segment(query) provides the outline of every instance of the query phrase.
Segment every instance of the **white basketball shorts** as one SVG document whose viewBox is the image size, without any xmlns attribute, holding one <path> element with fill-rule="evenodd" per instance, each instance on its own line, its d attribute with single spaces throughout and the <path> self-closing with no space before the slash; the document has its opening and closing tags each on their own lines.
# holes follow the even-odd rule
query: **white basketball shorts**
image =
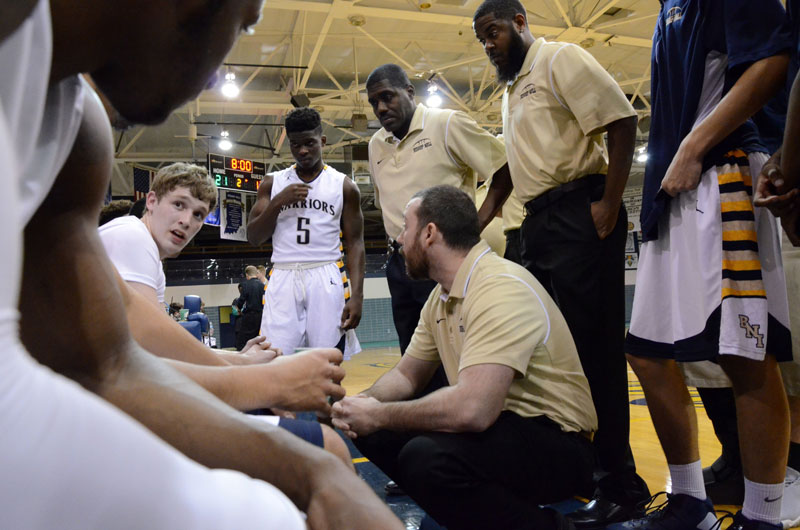
<svg viewBox="0 0 800 530">
<path fill-rule="evenodd" d="M 630 328 L 626 342 L 626 351 L 634 355 L 692 361 L 713 359 L 718 355 L 737 355 L 761 361 L 768 352 L 779 360 L 790 360 L 791 354 L 787 296 L 776 219 L 765 209 L 753 207 L 752 200 L 752 185 L 767 157 L 761 153 L 746 154 L 737 149 L 726 154 L 724 162 L 703 172 L 697 189 L 681 193 L 671 201 L 668 213 L 661 218 L 658 239 L 644 243 L 641 248 Z"/>
<path fill-rule="evenodd" d="M 361 350 L 354 332 L 344 333 L 340 326 L 343 309 L 349 293 L 345 285 L 346 278 L 341 261 L 321 264 L 277 264 L 273 266 L 265 290 L 265 301 L 262 319 L 261 332 L 273 345 L 282 349 L 285 354 L 292 354 L 297 347 L 317 347 L 334 348 L 344 339 L 344 356 L 346 360 Z"/>
</svg>

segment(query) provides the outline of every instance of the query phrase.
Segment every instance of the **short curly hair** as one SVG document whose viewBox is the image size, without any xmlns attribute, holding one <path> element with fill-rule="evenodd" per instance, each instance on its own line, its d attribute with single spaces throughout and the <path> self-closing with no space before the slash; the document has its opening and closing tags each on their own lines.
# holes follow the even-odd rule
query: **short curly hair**
<svg viewBox="0 0 800 530">
<path fill-rule="evenodd" d="M 413 195 L 412 199 L 421 199 L 416 213 L 420 230 L 429 223 L 436 225 L 448 247 L 460 250 L 469 250 L 480 241 L 480 234 L 478 214 L 472 198 L 465 192 L 455 187 L 447 185 L 439 185 L 421 190 Z"/>
<path fill-rule="evenodd" d="M 158 171 L 153 181 L 151 188 L 159 201 L 168 193 L 180 186 L 187 187 L 195 198 L 209 204 L 209 211 L 215 209 L 217 198 L 217 188 L 210 177 L 207 169 L 198 165 L 181 162 L 177 162 L 164 167 Z"/>
<path fill-rule="evenodd" d="M 293 110 L 285 117 L 285 128 L 287 133 L 296 133 L 309 131 L 320 132 L 322 131 L 320 114 L 314 109 L 306 107 L 301 107 Z"/>
<path fill-rule="evenodd" d="M 493 14 L 496 19 L 512 20 L 518 14 L 522 14 L 527 20 L 526 9 L 519 0 L 485 0 L 477 9 L 473 17 L 473 22 L 482 17 L 489 14 Z"/>
<path fill-rule="evenodd" d="M 404 89 L 412 84 L 409 79 L 405 71 L 399 66 L 392 63 L 387 63 L 376 68 L 367 76 L 366 85 L 367 89 L 377 84 L 382 81 L 387 81 L 391 87 Z"/>
</svg>

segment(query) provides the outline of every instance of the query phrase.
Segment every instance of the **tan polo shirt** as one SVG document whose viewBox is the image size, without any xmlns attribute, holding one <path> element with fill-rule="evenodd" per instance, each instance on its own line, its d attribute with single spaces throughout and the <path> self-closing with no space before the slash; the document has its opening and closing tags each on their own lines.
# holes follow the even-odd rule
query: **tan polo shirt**
<svg viewBox="0 0 800 530">
<path fill-rule="evenodd" d="M 503 98 L 502 109 L 504 134 L 511 176 L 519 199 L 524 203 L 555 187 L 590 174 L 607 172 L 607 157 L 602 134 L 606 125 L 637 114 L 617 83 L 588 52 L 576 45 L 557 42 L 548 42 L 539 37 L 530 47 L 517 77 L 507 85 Z"/>
<path fill-rule="evenodd" d="M 502 224 L 503 232 L 506 233 L 511 230 L 519 229 L 524 219 L 524 207 L 522 203 L 516 195 L 516 189 L 512 189 L 512 191 L 504 204 L 502 208 Z M 504 137 L 502 133 L 497 135 L 498 139 L 504 142 Z"/>
<path fill-rule="evenodd" d="M 495 216 L 481 233 L 480 237 L 488 243 L 493 252 L 500 256 L 504 255 L 506 243 L 503 227 L 503 221 L 499 218 Z M 489 188 L 491 184 L 491 178 L 479 186 L 476 191 L 475 198 L 476 208 L 480 209 L 487 196 Z"/>
<path fill-rule="evenodd" d="M 556 422 L 565 432 L 597 430 L 597 420 L 587 380 L 582 370 L 576 348 L 566 323 L 557 306 L 544 289 L 526 269 L 492 253 L 486 242 L 481 241 L 469 253 L 457 272 L 450 293 L 444 293 L 440 284 L 434 288 L 421 313 L 420 320 L 406 353 L 421 360 L 442 362 L 450 384 L 456 384 L 461 370 L 470 366 L 482 364 L 499 364 L 511 367 L 516 373 L 503 408 L 524 417 L 545 416 Z"/>
<path fill-rule="evenodd" d="M 474 199 L 478 176 L 483 180 L 487 179 L 507 162 L 503 144 L 465 113 L 448 109 L 434 109 L 418 104 L 406 136 L 400 140 L 383 128 L 373 135 L 369 143 L 369 155 L 370 169 L 376 193 L 377 203 L 381 209 L 387 235 L 394 239 L 399 236 L 403 225 L 403 212 L 407 203 L 416 192 L 435 185 L 451 185 L 461 189 Z"/>
<path fill-rule="evenodd" d="M 524 205 L 517 196 L 516 189 L 513 189 L 502 208 L 502 223 L 504 233 L 515 229 L 519 229 L 524 219 Z"/>
</svg>

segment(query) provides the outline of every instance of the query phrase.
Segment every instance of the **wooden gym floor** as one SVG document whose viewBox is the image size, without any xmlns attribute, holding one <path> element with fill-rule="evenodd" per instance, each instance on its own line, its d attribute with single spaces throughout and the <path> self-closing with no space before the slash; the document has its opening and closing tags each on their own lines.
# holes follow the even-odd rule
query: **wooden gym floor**
<svg viewBox="0 0 800 530">
<path fill-rule="evenodd" d="M 631 444 L 637 466 L 638 473 L 644 478 L 653 494 L 669 489 L 669 480 L 666 462 L 650 418 L 641 387 L 633 372 L 629 369 L 629 380 L 631 427 Z M 353 395 L 367 388 L 380 376 L 394 366 L 400 357 L 398 347 L 385 347 L 365 350 L 343 364 L 347 374 L 343 382 L 348 395 Z M 701 458 L 704 466 L 710 465 L 720 454 L 720 446 L 713 432 L 713 428 L 705 413 L 697 393 L 693 389 L 692 394 L 698 414 Z M 390 502 L 390 506 L 403 518 L 407 528 L 411 530 L 418 528 L 418 511 L 410 510 L 411 515 L 406 518 L 403 506 L 397 507 Z M 736 512 L 740 507 L 718 505 L 716 509 Z M 382 491 L 378 491 L 384 478 L 380 477 L 373 486 L 383 499 Z M 362 458 L 354 458 L 356 464 L 364 464 L 366 459 Z M 729 524 L 722 524 L 725 529 Z"/>
</svg>

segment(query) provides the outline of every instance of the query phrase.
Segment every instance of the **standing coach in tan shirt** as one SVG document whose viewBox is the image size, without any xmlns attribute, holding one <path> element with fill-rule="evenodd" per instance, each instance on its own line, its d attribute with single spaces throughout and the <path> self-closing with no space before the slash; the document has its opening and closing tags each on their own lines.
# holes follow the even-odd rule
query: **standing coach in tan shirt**
<svg viewBox="0 0 800 530">
<path fill-rule="evenodd" d="M 481 127 L 465 113 L 448 109 L 429 108 L 414 102 L 415 91 L 404 70 L 396 64 L 385 64 L 372 71 L 366 82 L 368 100 L 383 128 L 373 135 L 369 143 L 370 170 L 389 242 L 391 255 L 387 264 L 387 280 L 390 291 L 394 323 L 398 334 L 401 352 L 405 352 L 418 322 L 420 311 L 435 283 L 431 281 L 413 281 L 406 276 L 404 260 L 396 240 L 402 229 L 403 208 L 414 193 L 431 186 L 442 184 L 452 185 L 466 192 L 474 201 L 478 178 L 485 180 L 493 176 L 508 177 L 508 168 L 503 143 Z"/>
<path fill-rule="evenodd" d="M 521 227 L 522 263 L 549 290 L 567 320 L 591 388 L 600 426 L 594 441 L 598 459 L 595 475 L 596 489 L 591 503 L 570 516 L 578 528 L 599 527 L 641 514 L 638 502 L 649 497 L 648 487 L 636 473 L 629 442 L 629 411 L 626 363 L 623 350 L 625 328 L 624 261 L 627 215 L 620 201 L 630 170 L 635 141 L 636 113 L 615 81 L 591 55 L 577 45 L 534 39 L 527 25 L 526 12 L 518 0 L 485 0 L 474 15 L 474 31 L 497 70 L 498 80 L 507 84 L 503 99 L 503 128 L 511 179 L 496 179 L 481 210 L 482 223 L 495 213 L 511 189 L 524 204 L 527 215 Z M 608 132 L 608 150 L 604 146 L 603 133 Z"/>
<path fill-rule="evenodd" d="M 429 278 L 439 283 L 426 302 L 409 348 L 398 364 L 361 395 L 345 398 L 333 406 L 333 423 L 352 438 L 362 453 L 392 478 L 439 523 L 451 530 L 499 528 L 505 530 L 565 530 L 573 527 L 556 512 L 538 506 L 571 497 L 591 475 L 594 461 L 589 435 L 598 425 L 588 385 L 566 322 L 549 294 L 525 268 L 497 256 L 479 236 L 477 211 L 468 194 L 451 186 L 435 186 L 415 194 L 405 207 L 405 225 L 399 237 L 405 253 L 408 273 L 412 278 Z M 441 363 L 450 384 L 420 398 L 414 399 Z"/>
</svg>

